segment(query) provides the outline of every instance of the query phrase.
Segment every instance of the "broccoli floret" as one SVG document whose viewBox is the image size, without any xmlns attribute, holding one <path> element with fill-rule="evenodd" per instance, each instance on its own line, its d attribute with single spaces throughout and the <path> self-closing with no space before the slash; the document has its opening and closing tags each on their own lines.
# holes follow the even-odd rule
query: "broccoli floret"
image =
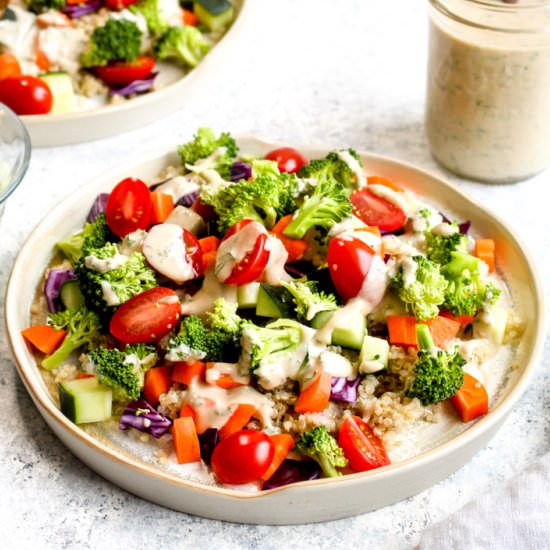
<svg viewBox="0 0 550 550">
<path fill-rule="evenodd" d="M 100 346 L 88 354 L 88 362 L 93 365 L 101 383 L 108 385 L 113 389 L 113 398 L 118 401 L 138 400 L 144 384 L 144 375 L 147 370 L 156 364 L 158 357 L 154 346 L 142 344 L 135 345 L 126 345 L 122 351 L 115 348 L 109 349 Z"/>
<path fill-rule="evenodd" d="M 326 477 L 335 477 L 343 475 L 335 468 L 342 468 L 347 466 L 348 462 L 342 450 L 335 439 L 328 432 L 325 426 L 317 426 L 312 429 L 302 434 L 294 447 L 294 451 L 311 458 L 319 464 L 323 472 Z"/>
<path fill-rule="evenodd" d="M 210 168 L 218 171 L 223 178 L 229 181 L 230 175 L 230 168 L 237 156 L 238 152 L 238 147 L 233 137 L 227 132 L 221 133 L 218 138 L 210 128 L 199 128 L 198 132 L 190 142 L 178 146 L 178 153 L 184 168 L 188 165 L 193 166 L 203 159 L 207 159 L 212 162 L 208 163 Z M 214 155 L 218 150 L 221 154 Z M 208 159 L 212 154 L 215 158 Z"/>
<path fill-rule="evenodd" d="M 158 286 L 155 272 L 146 263 L 145 258 L 141 252 L 134 252 L 128 256 L 119 254 L 117 245 L 108 243 L 102 247 L 90 249 L 87 256 L 80 258 L 75 265 L 75 272 L 77 276 L 80 289 L 84 296 L 88 307 L 100 314 L 103 322 L 107 322 L 118 306 L 134 296 L 148 289 Z M 103 272 L 94 270 L 94 264 L 99 260 L 112 260 L 112 269 Z"/>
<path fill-rule="evenodd" d="M 451 261 L 442 268 L 442 273 L 448 282 L 443 307 L 454 315 L 474 315 L 481 309 L 491 307 L 498 299 L 500 292 L 492 283 L 485 281 L 482 275 L 483 263 L 478 259 L 470 255 L 458 252 L 451 252 Z"/>
<path fill-rule="evenodd" d="M 73 351 L 83 346 L 90 347 L 100 342 L 101 338 L 101 324 L 98 316 L 93 312 L 82 306 L 82 307 L 68 309 L 54 314 L 49 314 L 48 323 L 58 330 L 61 329 L 68 331 L 60 347 L 52 354 L 47 357 L 42 361 L 42 365 L 47 371 L 57 367 L 62 364 Z"/>
<path fill-rule="evenodd" d="M 136 59 L 140 52 L 142 33 L 135 22 L 124 19 L 109 19 L 105 25 L 95 28 L 90 38 L 90 46 L 88 50 L 81 55 L 81 62 L 84 67 L 104 66 L 111 61 L 132 61 Z"/>
<path fill-rule="evenodd" d="M 213 311 L 206 314 L 206 321 L 202 321 L 198 316 L 192 315 L 183 319 L 178 334 L 169 341 L 166 357 L 169 361 L 198 360 L 205 359 L 211 361 L 218 361 L 231 362 L 237 360 L 240 349 L 240 341 L 242 320 L 236 312 L 237 304 L 219 298 L 214 303 Z"/>
<path fill-rule="evenodd" d="M 267 359 L 271 360 L 282 355 L 293 353 L 302 341 L 302 325 L 295 321 L 288 319 L 281 319 L 267 325 L 266 327 L 260 327 L 251 322 L 244 322 L 242 326 L 242 334 L 241 343 L 244 354 L 244 362 L 249 365 L 250 370 L 253 371 L 261 366 L 262 362 Z"/>
<path fill-rule="evenodd" d="M 56 10 L 61 10 L 66 4 L 66 0 L 29 0 L 28 5 L 28 9 L 33 12 L 39 14 L 46 11 L 51 9 Z"/>
<path fill-rule="evenodd" d="M 223 234 L 234 224 L 244 219 L 251 219 L 259 222 L 269 228 L 273 226 L 278 218 L 291 212 L 296 209 L 295 197 L 298 193 L 297 180 L 295 176 L 288 174 L 281 174 L 277 177 L 266 175 L 261 175 L 254 179 L 240 182 L 226 186 L 219 190 L 211 201 L 218 217 L 217 225 L 219 232 Z"/>
<path fill-rule="evenodd" d="M 402 262 L 396 276 L 392 278 L 391 284 L 397 291 L 399 297 L 405 304 L 408 310 L 413 313 L 418 320 L 426 320 L 435 317 L 439 311 L 439 307 L 444 301 L 448 283 L 440 271 L 439 265 L 422 256 L 415 256 Z"/>
<path fill-rule="evenodd" d="M 450 235 L 441 235 L 437 234 L 432 231 L 428 231 L 425 233 L 426 239 L 426 251 L 428 259 L 441 265 L 448 263 L 451 259 L 451 254 L 454 252 L 459 252 L 466 253 L 467 249 L 468 241 L 466 236 L 461 234 L 456 227 L 456 231 Z"/>
<path fill-rule="evenodd" d="M 192 26 L 177 26 L 171 27 L 164 32 L 155 45 L 155 52 L 158 59 L 176 59 L 181 61 L 191 67 L 195 67 L 209 51 L 213 45 L 200 30 Z"/>
<path fill-rule="evenodd" d="M 325 158 L 312 160 L 300 169 L 299 174 L 300 178 L 313 178 L 319 181 L 332 180 L 336 181 L 342 185 L 348 192 L 348 193 L 357 188 L 357 177 L 355 173 L 346 162 L 342 160 L 338 152 L 331 152 Z M 361 167 L 361 161 L 359 155 L 352 149 L 347 150 L 350 156 L 357 161 L 360 169 Z"/>
<path fill-rule="evenodd" d="M 426 406 L 452 397 L 463 384 L 464 380 L 463 366 L 467 363 L 458 351 L 450 353 L 437 349 L 434 344 L 428 326 L 423 324 L 417 324 L 416 328 L 419 350 L 414 369 L 415 378 L 407 391 L 407 397 L 416 397 Z"/>
<path fill-rule="evenodd" d="M 322 177 L 317 183 L 311 195 L 305 199 L 303 203 L 295 213 L 292 220 L 283 231 L 283 235 L 292 238 L 299 239 L 303 238 L 306 232 L 313 227 L 322 228 L 326 230 L 330 229 L 334 224 L 351 215 L 352 207 L 345 189 L 342 184 L 335 179 Z"/>
<path fill-rule="evenodd" d="M 86 223 L 83 230 L 64 240 L 57 242 L 56 246 L 66 257 L 73 265 L 82 256 L 87 254 L 90 250 L 103 247 L 107 243 L 116 240 L 116 238 L 109 228 L 106 221 L 106 217 L 104 213 L 100 213 L 96 218 L 93 223 Z"/>
<path fill-rule="evenodd" d="M 129 10 L 135 13 L 141 14 L 145 19 L 149 31 L 155 35 L 159 35 L 166 31 L 170 26 L 168 18 L 163 12 L 161 4 L 163 0 L 141 0 L 141 1 L 130 6 Z"/>
<path fill-rule="evenodd" d="M 255 159 L 251 161 L 252 169 L 252 177 L 255 178 L 264 175 L 276 177 L 280 176 L 280 171 L 279 171 L 277 162 L 269 160 L 263 159 Z"/>
<path fill-rule="evenodd" d="M 293 282 L 283 282 L 282 285 L 293 295 L 296 306 L 295 312 L 300 320 L 310 321 L 314 318 L 316 314 L 322 311 L 330 311 L 338 308 L 336 297 L 331 294 L 326 294 L 325 292 L 317 290 L 317 283 L 314 281 L 305 282 L 295 281 Z"/>
</svg>

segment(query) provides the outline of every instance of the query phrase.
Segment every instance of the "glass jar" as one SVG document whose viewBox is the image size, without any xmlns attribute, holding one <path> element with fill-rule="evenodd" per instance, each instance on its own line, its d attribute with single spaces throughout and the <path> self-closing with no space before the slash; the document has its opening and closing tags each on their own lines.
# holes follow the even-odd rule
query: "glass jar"
<svg viewBox="0 0 550 550">
<path fill-rule="evenodd" d="M 426 114 L 426 133 L 432 153 L 439 162 L 455 173 L 474 179 L 491 182 L 512 182 L 531 176 L 550 165 L 550 0 L 430 0 L 430 30 Z"/>
</svg>

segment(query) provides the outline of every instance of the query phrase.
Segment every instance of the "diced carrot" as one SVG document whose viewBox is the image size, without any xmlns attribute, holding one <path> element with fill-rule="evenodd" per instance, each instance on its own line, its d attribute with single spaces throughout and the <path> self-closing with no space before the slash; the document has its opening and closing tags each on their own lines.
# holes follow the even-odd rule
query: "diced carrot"
<svg viewBox="0 0 550 550">
<path fill-rule="evenodd" d="M 492 239 L 480 239 L 475 241 L 475 256 L 482 260 L 487 264 L 489 268 L 489 272 L 493 272 L 495 268 L 495 241 Z"/>
<path fill-rule="evenodd" d="M 36 39 L 35 62 L 36 66 L 42 71 L 47 72 L 50 68 L 51 64 L 47 56 L 44 51 L 40 47 L 40 41 L 39 34 L 37 34 Z"/>
<path fill-rule="evenodd" d="M 205 271 L 210 267 L 214 266 L 216 262 L 217 255 L 217 251 L 210 251 L 212 252 L 203 253 L 202 258 L 204 269 Z"/>
<path fill-rule="evenodd" d="M 329 402 L 331 390 L 331 375 L 321 368 L 315 377 L 301 392 L 294 406 L 295 413 L 301 414 L 311 412 L 321 412 L 325 410 Z"/>
<path fill-rule="evenodd" d="M 0 80 L 5 78 L 12 77 L 16 77 L 22 74 L 21 68 L 18 59 L 12 54 L 7 52 L 0 55 Z"/>
<path fill-rule="evenodd" d="M 446 348 L 449 343 L 455 338 L 461 328 L 461 324 L 459 322 L 440 315 L 428 321 L 427 322 L 432 338 L 436 346 L 442 348 Z"/>
<path fill-rule="evenodd" d="M 468 422 L 488 412 L 488 395 L 486 390 L 482 383 L 468 373 L 464 373 L 464 384 L 450 400 L 463 422 Z"/>
<path fill-rule="evenodd" d="M 287 262 L 294 262 L 301 259 L 304 255 L 308 247 L 308 243 L 306 241 L 298 239 L 292 239 L 282 234 L 284 230 L 292 220 L 293 215 L 289 214 L 281 218 L 270 231 L 270 233 L 278 238 L 283 244 L 288 254 Z"/>
<path fill-rule="evenodd" d="M 203 255 L 212 252 L 216 252 L 219 246 L 220 240 L 217 236 L 209 236 L 199 239 L 199 243 L 201 251 Z"/>
<path fill-rule="evenodd" d="M 156 224 L 163 223 L 174 209 L 174 200 L 172 195 L 158 192 L 151 192 L 152 212 L 151 224 Z"/>
<path fill-rule="evenodd" d="M 219 435 L 220 439 L 225 439 L 234 433 L 242 429 L 250 420 L 257 410 L 252 404 L 239 404 L 230 417 L 219 431 Z"/>
<path fill-rule="evenodd" d="M 471 315 L 461 314 L 457 316 L 453 316 L 450 312 L 446 311 L 441 311 L 439 316 L 447 317 L 445 318 L 451 319 L 461 324 L 461 326 L 466 326 L 472 323 L 474 319 L 475 315 Z"/>
<path fill-rule="evenodd" d="M 172 433 L 177 460 L 179 464 L 197 462 L 201 460 L 200 445 L 193 418 L 189 417 L 180 417 L 173 421 Z"/>
<path fill-rule="evenodd" d="M 181 409 L 180 412 L 179 417 L 190 417 L 194 419 L 192 420 L 195 420 L 196 414 L 194 410 L 189 404 L 185 404 Z"/>
<path fill-rule="evenodd" d="M 367 183 L 371 185 L 382 185 L 387 187 L 397 192 L 403 192 L 404 190 L 403 188 L 389 179 L 381 176 L 367 176 Z"/>
<path fill-rule="evenodd" d="M 194 12 L 190 10 L 186 9 L 182 9 L 183 14 L 182 15 L 183 24 L 185 25 L 196 26 L 198 25 L 198 19 Z"/>
<path fill-rule="evenodd" d="M 294 446 L 294 438 L 289 434 L 272 434 L 270 437 L 274 445 L 275 451 L 272 462 L 261 478 L 264 482 L 271 478 L 271 477 L 282 463 Z"/>
<path fill-rule="evenodd" d="M 148 370 L 145 374 L 145 379 L 143 391 L 146 399 L 152 406 L 156 406 L 159 401 L 160 395 L 167 392 L 169 390 L 171 383 L 171 368 L 164 364 L 163 366 L 155 367 Z"/>
<path fill-rule="evenodd" d="M 172 371 L 171 377 L 172 381 L 189 386 L 195 378 L 203 378 L 206 367 L 205 363 L 198 361 L 183 361 L 181 362 L 176 362 Z"/>
<path fill-rule="evenodd" d="M 404 346 L 417 347 L 418 345 L 416 333 L 416 326 L 417 322 L 414 316 L 401 315 L 403 316 L 387 316 L 387 323 L 389 335 L 389 340 L 390 344 Z"/>
<path fill-rule="evenodd" d="M 23 330 L 22 333 L 23 337 L 44 354 L 49 355 L 53 353 L 62 343 L 67 333 L 64 329 L 56 330 L 53 326 L 45 324 L 47 325 L 36 325 Z"/>
</svg>

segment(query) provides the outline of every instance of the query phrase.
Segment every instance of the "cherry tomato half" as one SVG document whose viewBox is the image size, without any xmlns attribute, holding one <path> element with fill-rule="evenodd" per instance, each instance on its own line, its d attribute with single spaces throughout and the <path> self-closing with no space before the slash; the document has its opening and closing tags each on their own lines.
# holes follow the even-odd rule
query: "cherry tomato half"
<svg viewBox="0 0 550 550">
<path fill-rule="evenodd" d="M 181 305 L 175 291 L 165 287 L 156 287 L 145 291 L 129 299 L 120 306 L 112 317 L 109 328 L 112 335 L 120 341 L 128 344 L 153 342 L 157 341 L 172 330 L 181 314 Z"/>
<path fill-rule="evenodd" d="M 137 0 L 105 0 L 105 6 L 110 9 L 116 11 L 120 11 L 129 6 L 137 2 Z"/>
<path fill-rule="evenodd" d="M 186 259 L 193 266 L 193 270 L 195 274 L 195 278 L 204 274 L 205 268 L 203 261 L 203 255 L 198 238 L 194 234 L 183 228 L 183 239 L 186 250 Z"/>
<path fill-rule="evenodd" d="M 407 219 L 405 212 L 395 204 L 385 199 L 374 194 L 367 186 L 356 191 L 350 196 L 350 200 L 353 206 L 353 213 L 365 223 L 370 226 L 376 226 L 382 231 L 386 231 L 391 232 L 403 227 Z"/>
<path fill-rule="evenodd" d="M 222 281 L 226 284 L 237 285 L 243 285 L 255 281 L 263 272 L 269 260 L 270 253 L 266 246 L 268 239 L 268 234 L 265 228 L 259 223 L 249 219 L 245 219 L 232 226 L 228 231 L 220 244 L 217 255 L 215 271 L 218 273 L 226 260 L 223 250 L 223 243 L 239 233 L 244 236 L 241 231 L 256 231 L 257 235 L 252 248 L 247 251 L 244 257 L 239 262 L 235 264 L 229 276 Z M 251 227 L 249 224 L 255 224 Z M 248 225 L 249 229 L 245 229 Z"/>
<path fill-rule="evenodd" d="M 222 440 L 214 449 L 211 460 L 211 466 L 214 473 L 220 482 L 231 484 L 240 484 L 252 482 L 260 479 L 272 462 L 274 454 L 274 445 L 270 437 L 262 431 L 256 430 L 241 430 Z"/>
<path fill-rule="evenodd" d="M 271 151 L 265 155 L 266 160 L 276 161 L 280 172 L 294 173 L 299 171 L 303 165 L 307 163 L 307 161 L 299 151 L 289 147 L 283 147 Z"/>
<path fill-rule="evenodd" d="M 346 417 L 341 426 L 338 437 L 338 442 L 349 462 L 349 466 L 356 472 L 366 471 L 390 464 L 390 460 L 382 443 L 370 427 L 360 418 L 356 416 Z"/>
<path fill-rule="evenodd" d="M 53 98 L 50 89 L 46 83 L 38 78 L 31 76 L 13 76 L 0 80 L 0 102 L 4 103 L 19 115 L 31 115 L 46 114 L 50 112 L 53 102 Z"/>
<path fill-rule="evenodd" d="M 105 66 L 99 66 L 94 69 L 95 74 L 104 81 L 109 87 L 123 87 L 135 80 L 142 80 L 148 77 L 154 68 L 156 60 L 152 57 L 142 56 L 135 60 L 126 62 L 120 61 L 112 62 Z"/>
<path fill-rule="evenodd" d="M 369 272 L 372 261 L 375 253 L 365 242 L 358 238 L 348 237 L 335 237 L 330 241 L 327 254 L 327 259 L 329 271 L 331 278 L 338 293 L 345 302 L 358 295 Z"/>
<path fill-rule="evenodd" d="M 138 229 L 146 229 L 149 227 L 152 213 L 152 206 L 149 187 L 142 181 L 134 178 L 126 178 L 118 183 L 111 192 L 106 207 L 106 219 L 109 227 L 117 236 L 122 237 Z"/>
<path fill-rule="evenodd" d="M 20 64 L 18 60 L 13 54 L 9 53 L 5 53 L 0 55 L 0 80 L 5 78 L 12 77 L 17 77 L 22 75 Z"/>
</svg>

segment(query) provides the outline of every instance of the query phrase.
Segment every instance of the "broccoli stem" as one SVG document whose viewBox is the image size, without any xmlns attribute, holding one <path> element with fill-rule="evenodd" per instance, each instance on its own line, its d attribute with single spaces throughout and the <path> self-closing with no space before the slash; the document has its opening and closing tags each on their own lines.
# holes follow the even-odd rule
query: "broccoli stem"
<svg viewBox="0 0 550 550">
<path fill-rule="evenodd" d="M 283 235 L 295 239 L 299 239 L 303 238 L 306 232 L 314 225 L 314 221 L 318 215 L 317 211 L 321 205 L 323 201 L 322 197 L 310 197 L 293 218 L 292 220 L 283 231 Z"/>
<path fill-rule="evenodd" d="M 416 332 L 418 344 L 419 349 L 423 350 L 432 351 L 435 347 L 430 331 L 427 325 L 419 323 L 416 326 Z"/>
<path fill-rule="evenodd" d="M 320 466 L 323 472 L 326 477 L 335 477 L 342 476 L 342 473 L 337 470 L 331 463 L 327 456 L 323 455 L 318 455 L 316 459 Z"/>
<path fill-rule="evenodd" d="M 45 358 L 42 362 L 42 367 L 47 370 L 51 370 L 57 367 L 65 361 L 74 350 L 81 346 L 81 341 L 76 341 L 68 336 L 66 336 L 61 345 L 54 353 Z"/>
</svg>

